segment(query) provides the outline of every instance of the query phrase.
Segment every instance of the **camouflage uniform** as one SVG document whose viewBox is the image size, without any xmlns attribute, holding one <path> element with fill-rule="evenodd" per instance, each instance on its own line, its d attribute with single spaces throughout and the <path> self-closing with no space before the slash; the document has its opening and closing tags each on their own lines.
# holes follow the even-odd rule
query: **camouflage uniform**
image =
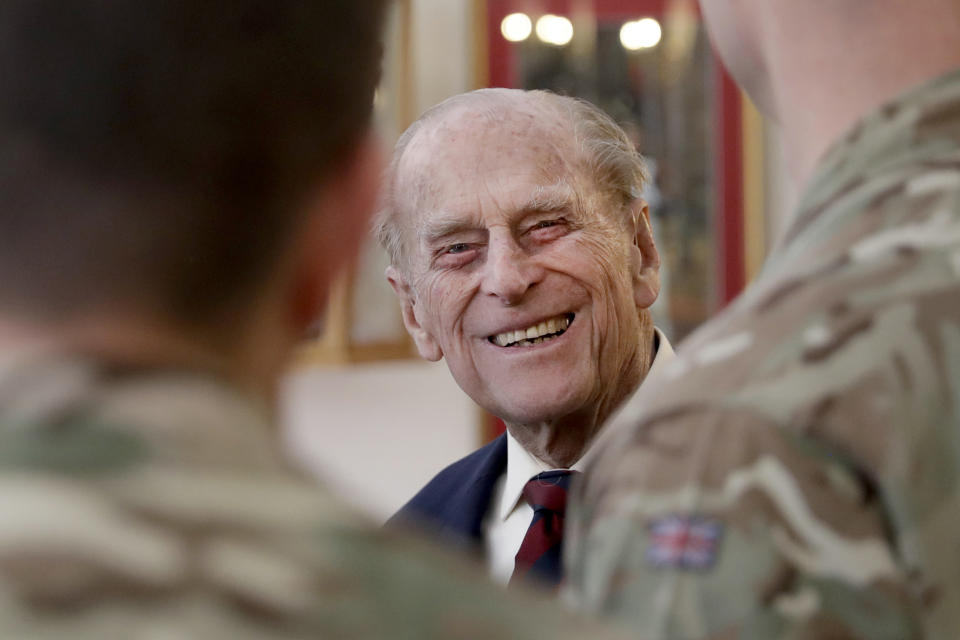
<svg viewBox="0 0 960 640">
<path fill-rule="evenodd" d="M 757 282 L 736 303 L 690 338 L 662 379 L 646 383 L 604 435 L 568 520 L 569 597 L 586 610 L 616 614 L 643 638 L 954 639 L 960 637 L 960 105 L 960 70 L 908 93 L 865 119 L 823 158 L 785 238 L 771 256 Z"/>
<path fill-rule="evenodd" d="M 504 593 L 476 572 L 415 542 L 375 529 L 283 466 L 271 440 L 266 411 L 227 386 L 197 374 L 111 367 L 46 353 L 0 353 L 0 638 L 140 639 L 144 640 L 278 638 L 533 638 L 547 632 L 561 637 L 608 636 L 524 592 Z"/>
</svg>

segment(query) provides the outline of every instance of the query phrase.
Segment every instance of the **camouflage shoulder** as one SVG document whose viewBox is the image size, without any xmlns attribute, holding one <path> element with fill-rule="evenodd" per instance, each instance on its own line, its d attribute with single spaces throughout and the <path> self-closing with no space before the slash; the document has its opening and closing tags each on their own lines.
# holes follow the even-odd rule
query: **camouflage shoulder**
<svg viewBox="0 0 960 640">
<path fill-rule="evenodd" d="M 712 411 L 693 410 L 648 423 L 643 436 L 620 455 L 600 458 L 576 492 L 568 523 L 569 599 L 585 611 L 614 617 L 644 638 L 831 638 L 857 640 L 905 640 L 924 637 L 924 619 L 936 605 L 918 598 L 920 583 L 901 561 L 898 550 L 890 544 L 888 522 L 878 493 L 829 449 L 816 446 L 774 427 L 764 415 L 743 408 Z"/>
<path fill-rule="evenodd" d="M 110 474 L 80 475 L 21 469 L 0 470 L 0 569 L 0 636 L 40 638 L 489 638 L 522 638 L 538 636 L 546 629 L 560 637 L 589 632 L 596 637 L 616 637 L 614 633 L 562 611 L 556 601 L 533 594 L 506 592 L 489 583 L 477 568 L 435 551 L 425 542 L 381 531 L 325 493 L 292 476 L 153 466 L 144 462 Z"/>
</svg>

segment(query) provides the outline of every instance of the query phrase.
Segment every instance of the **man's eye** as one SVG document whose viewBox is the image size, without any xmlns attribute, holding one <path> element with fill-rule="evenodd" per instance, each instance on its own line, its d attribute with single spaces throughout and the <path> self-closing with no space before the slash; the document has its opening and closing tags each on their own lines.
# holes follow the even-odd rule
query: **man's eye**
<svg viewBox="0 0 960 640">
<path fill-rule="evenodd" d="M 545 220 L 536 223 L 533 228 L 535 229 L 539 229 L 551 227 L 559 224 L 559 220 Z"/>
<path fill-rule="evenodd" d="M 462 253 L 470 249 L 470 245 L 466 243 L 457 243 L 451 245 L 446 249 L 445 253 L 450 254 L 455 254 Z"/>
</svg>

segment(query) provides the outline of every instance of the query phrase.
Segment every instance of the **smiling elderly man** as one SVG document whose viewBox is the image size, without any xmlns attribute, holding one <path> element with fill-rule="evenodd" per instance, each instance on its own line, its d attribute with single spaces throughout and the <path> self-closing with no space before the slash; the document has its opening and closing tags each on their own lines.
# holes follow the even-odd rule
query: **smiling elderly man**
<svg viewBox="0 0 960 640">
<path fill-rule="evenodd" d="M 563 508 L 567 483 L 607 417 L 640 386 L 652 365 L 672 355 L 669 343 L 654 329 L 648 308 L 659 294 L 659 259 L 650 229 L 647 205 L 639 196 L 644 179 L 642 160 L 621 128 L 590 103 L 539 91 L 486 89 L 454 97 L 426 112 L 397 142 L 377 234 L 393 260 L 386 275 L 400 299 L 404 321 L 422 357 L 434 361 L 444 358 L 457 383 L 474 401 L 506 422 L 508 433 L 442 471 L 398 513 L 394 520 L 413 520 L 435 532 L 483 548 L 492 577 L 503 582 L 526 573 L 551 582 L 559 581 Z"/>
</svg>

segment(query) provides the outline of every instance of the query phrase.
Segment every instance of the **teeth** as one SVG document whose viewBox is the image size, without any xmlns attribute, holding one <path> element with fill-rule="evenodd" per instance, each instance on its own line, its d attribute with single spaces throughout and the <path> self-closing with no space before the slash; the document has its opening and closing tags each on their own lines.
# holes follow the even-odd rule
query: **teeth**
<svg viewBox="0 0 960 640">
<path fill-rule="evenodd" d="M 559 316 L 539 323 L 526 329 L 505 332 L 492 337 L 492 342 L 502 347 L 523 341 L 524 344 L 538 344 L 554 334 L 564 331 L 570 325 L 570 320 L 568 316 Z"/>
</svg>

